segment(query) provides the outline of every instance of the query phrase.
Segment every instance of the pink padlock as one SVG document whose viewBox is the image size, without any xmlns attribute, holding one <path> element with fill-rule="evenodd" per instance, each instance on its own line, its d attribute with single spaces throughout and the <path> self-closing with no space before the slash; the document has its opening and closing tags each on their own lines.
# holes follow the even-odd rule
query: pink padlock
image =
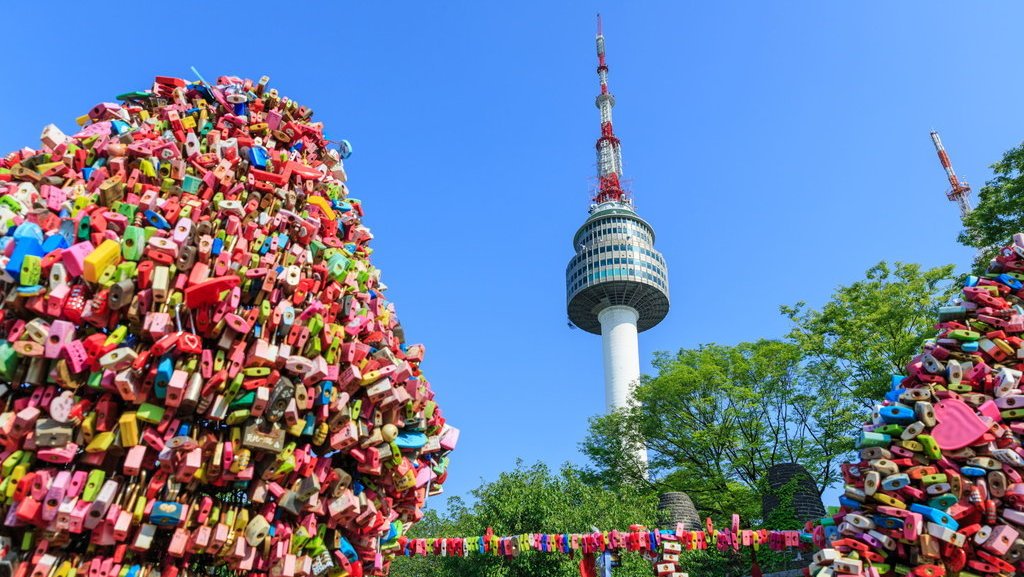
<svg viewBox="0 0 1024 577">
<path fill-rule="evenodd" d="M 61 354 L 65 346 L 74 340 L 75 332 L 75 325 L 67 321 L 58 319 L 52 322 L 49 328 L 49 334 L 45 342 L 44 356 L 49 359 L 57 359 Z"/>
<path fill-rule="evenodd" d="M 1019 532 L 1008 525 L 998 525 L 993 528 L 989 538 L 981 545 L 984 549 L 1000 557 L 1005 555 L 1014 542 L 1019 536 Z"/>
<path fill-rule="evenodd" d="M 73 278 L 77 278 L 82 276 L 84 269 L 84 259 L 96 249 L 90 241 L 84 241 L 73 245 L 69 248 L 65 249 L 61 256 L 61 261 L 68 275 Z"/>
</svg>

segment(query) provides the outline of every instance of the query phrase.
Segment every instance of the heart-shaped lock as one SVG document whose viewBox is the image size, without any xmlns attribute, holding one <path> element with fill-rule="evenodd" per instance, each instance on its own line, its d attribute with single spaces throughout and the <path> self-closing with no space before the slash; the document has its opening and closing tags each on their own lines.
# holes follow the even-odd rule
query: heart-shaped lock
<svg viewBox="0 0 1024 577">
<path fill-rule="evenodd" d="M 989 430 L 989 425 L 981 419 L 971 407 L 958 399 L 948 398 L 934 406 L 935 417 L 937 422 L 931 431 L 931 436 L 942 450 L 954 450 L 966 447 L 974 443 Z"/>
</svg>

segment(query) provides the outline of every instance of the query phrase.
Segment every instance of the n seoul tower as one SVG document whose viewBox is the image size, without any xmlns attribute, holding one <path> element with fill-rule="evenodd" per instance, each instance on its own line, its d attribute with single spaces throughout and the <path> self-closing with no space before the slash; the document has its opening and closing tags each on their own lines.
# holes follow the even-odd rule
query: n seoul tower
<svg viewBox="0 0 1024 577">
<path fill-rule="evenodd" d="M 605 43 L 599 15 L 596 40 L 600 93 L 595 100 L 601 119 L 601 134 L 596 143 L 599 188 L 592 199 L 589 216 L 573 237 L 573 246 L 576 253 L 567 266 L 566 279 L 568 316 L 572 324 L 588 332 L 602 335 L 606 402 L 608 412 L 627 406 L 640 376 L 638 333 L 655 326 L 667 315 L 669 308 L 669 292 L 667 266 L 663 257 L 654 247 L 654 229 L 636 213 L 630 196 L 622 185 L 622 162 L 620 142 L 613 132 L 612 113 L 615 100 L 608 87 L 608 67 L 605 60 Z M 646 451 L 641 448 L 638 457 L 646 464 Z"/>
</svg>

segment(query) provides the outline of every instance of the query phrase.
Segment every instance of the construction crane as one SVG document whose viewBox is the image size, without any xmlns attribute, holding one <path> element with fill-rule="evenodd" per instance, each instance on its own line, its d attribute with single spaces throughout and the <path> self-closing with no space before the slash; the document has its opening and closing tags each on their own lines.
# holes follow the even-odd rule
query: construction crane
<svg viewBox="0 0 1024 577">
<path fill-rule="evenodd" d="M 931 131 L 930 135 L 941 163 L 947 175 L 951 188 L 945 193 L 949 200 L 957 203 L 960 211 L 961 220 L 967 217 L 970 213 L 972 209 L 970 202 L 970 197 L 971 189 L 968 183 L 958 177 L 953 168 L 949 158 L 938 134 L 936 131 Z"/>
</svg>

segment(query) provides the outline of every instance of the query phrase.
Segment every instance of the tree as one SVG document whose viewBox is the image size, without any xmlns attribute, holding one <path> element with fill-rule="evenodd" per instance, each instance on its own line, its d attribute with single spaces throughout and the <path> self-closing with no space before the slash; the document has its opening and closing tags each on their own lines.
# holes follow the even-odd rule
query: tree
<svg viewBox="0 0 1024 577">
<path fill-rule="evenodd" d="M 809 309 L 804 302 L 779 308 L 795 325 L 787 337 L 801 350 L 809 376 L 817 382 L 823 394 L 832 396 L 853 407 L 859 405 L 869 411 L 890 389 L 890 375 L 902 373 L 910 360 L 919 350 L 922 340 L 933 335 L 939 307 L 948 302 L 957 291 L 952 282 L 953 265 L 947 265 L 922 271 L 920 265 L 897 262 L 891 265 L 883 261 L 868 270 L 864 279 L 839 288 L 820 310 Z"/>
<path fill-rule="evenodd" d="M 760 520 L 761 497 L 767 490 L 765 475 L 772 465 L 793 461 L 802 465 L 812 474 L 820 493 L 839 479 L 839 466 L 853 446 L 854 431 L 889 388 L 891 374 L 902 372 L 925 338 L 932 335 L 938 307 L 949 300 L 955 289 L 950 282 L 952 265 L 923 270 L 916 264 L 882 262 L 867 271 L 864 279 L 839 288 L 821 309 L 812 309 L 802 302 L 780 309 L 794 324 L 786 340 L 764 340 L 731 346 L 714 344 L 680 350 L 675 356 L 657 352 L 654 363 L 658 376 L 642 378 L 636 394 L 638 404 L 614 414 L 591 419 L 590 434 L 581 447 L 592 463 L 591 478 L 610 487 L 637 485 L 656 491 L 680 490 L 688 493 L 701 513 L 722 521 L 736 511 L 753 524 Z M 646 478 L 626 447 L 643 442 L 650 451 L 650 474 Z"/>
<path fill-rule="evenodd" d="M 656 497 L 626 488 L 615 492 L 587 484 L 577 470 L 567 466 L 555 475 L 543 463 L 527 467 L 520 461 L 514 471 L 501 473 L 496 481 L 483 484 L 471 492 L 473 503 L 469 505 L 459 498 L 450 498 L 447 514 L 432 513 L 412 529 L 412 537 L 458 537 L 483 535 L 488 527 L 501 536 L 529 533 L 588 533 L 595 527 L 603 530 L 628 528 L 632 523 L 655 527 Z M 579 556 L 553 553 L 527 552 L 510 559 L 488 555 L 471 554 L 468 558 L 436 557 L 397 559 L 393 566 L 395 576 L 438 577 L 562 577 L 578 575 Z M 616 569 L 616 577 L 651 577 L 651 565 L 636 554 L 623 554 L 621 568 Z"/>
<path fill-rule="evenodd" d="M 1024 231 L 1024 144 L 1006 151 L 1002 159 L 991 166 L 995 176 L 985 184 L 979 192 L 979 203 L 964 220 L 964 228 L 958 239 L 962 244 L 980 249 L 981 254 L 975 262 L 975 271 L 984 272 L 990 259 L 994 256 L 997 248 L 1006 244 L 1013 234 Z"/>
<path fill-rule="evenodd" d="M 813 474 L 821 491 L 839 477 L 837 457 L 852 448 L 851 438 L 836 434 L 838 423 L 846 423 L 847 416 L 837 411 L 839 405 L 819 396 L 803 378 L 802 353 L 795 344 L 777 340 L 762 340 L 733 346 L 709 344 L 693 349 L 682 349 L 674 356 L 662 352 L 655 355 L 656 377 L 643 377 L 636 391 L 637 404 L 612 415 L 592 419 L 590 434 L 581 447 L 593 463 L 592 476 L 617 487 L 640 485 L 657 492 L 679 490 L 689 494 L 700 512 L 724 524 L 733 513 L 740 513 L 747 524 L 756 525 L 761 521 L 760 497 L 765 489 L 765 474 L 773 464 L 798 461 Z M 646 478 L 629 453 L 619 452 L 620 444 L 643 441 L 649 450 L 649 470 Z"/>
</svg>

